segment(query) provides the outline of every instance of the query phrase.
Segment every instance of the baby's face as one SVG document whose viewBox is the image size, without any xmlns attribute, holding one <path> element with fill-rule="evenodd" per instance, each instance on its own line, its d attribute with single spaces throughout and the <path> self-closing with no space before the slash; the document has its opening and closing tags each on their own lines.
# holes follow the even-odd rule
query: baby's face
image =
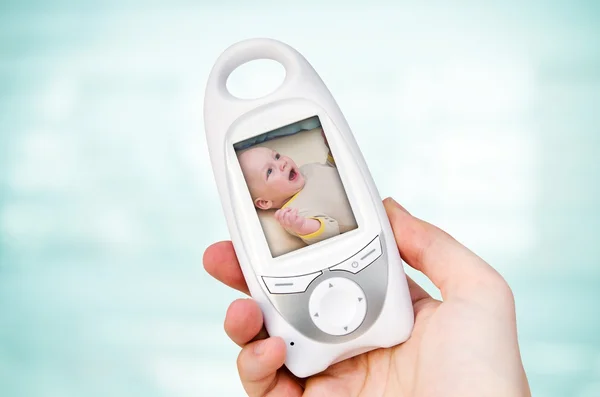
<svg viewBox="0 0 600 397">
<path fill-rule="evenodd" d="M 259 147 L 248 150 L 240 155 L 239 159 L 241 167 L 256 207 L 261 209 L 280 208 L 285 202 L 288 199 L 304 187 L 305 180 L 294 161 L 290 158 L 282 155 L 268 148 Z"/>
</svg>

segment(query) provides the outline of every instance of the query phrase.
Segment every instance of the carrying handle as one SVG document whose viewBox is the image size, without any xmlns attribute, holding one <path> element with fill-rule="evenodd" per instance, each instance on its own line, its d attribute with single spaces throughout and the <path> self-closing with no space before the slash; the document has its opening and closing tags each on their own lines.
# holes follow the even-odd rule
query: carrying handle
<svg viewBox="0 0 600 397">
<path fill-rule="evenodd" d="M 204 103 L 204 110 L 205 122 L 210 119 L 212 125 L 218 124 L 224 128 L 238 117 L 251 109 L 272 101 L 292 95 L 306 95 L 310 96 L 311 82 L 320 81 L 318 76 L 310 64 L 300 53 L 290 46 L 278 40 L 267 38 L 255 38 L 241 41 L 230 46 L 217 59 L 210 73 L 206 87 Z M 261 59 L 268 59 L 276 61 L 283 65 L 285 69 L 285 79 L 276 90 L 260 98 L 244 99 L 233 96 L 227 88 L 227 79 L 234 70 L 245 63 Z"/>
</svg>

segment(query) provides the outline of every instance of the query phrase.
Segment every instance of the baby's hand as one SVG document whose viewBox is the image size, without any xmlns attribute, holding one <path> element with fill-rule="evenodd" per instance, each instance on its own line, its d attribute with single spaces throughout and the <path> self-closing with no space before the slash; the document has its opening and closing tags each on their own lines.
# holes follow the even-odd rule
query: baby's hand
<svg viewBox="0 0 600 397">
<path fill-rule="evenodd" d="M 281 225 L 284 228 L 297 234 L 301 234 L 300 232 L 305 224 L 307 219 L 302 216 L 298 215 L 297 209 L 287 208 L 277 210 L 274 216 Z"/>
<path fill-rule="evenodd" d="M 320 223 L 314 219 L 309 219 L 299 215 L 297 209 L 287 208 L 276 211 L 274 215 L 276 219 L 284 229 L 299 235 L 304 235 L 312 233 L 319 229 Z"/>
</svg>

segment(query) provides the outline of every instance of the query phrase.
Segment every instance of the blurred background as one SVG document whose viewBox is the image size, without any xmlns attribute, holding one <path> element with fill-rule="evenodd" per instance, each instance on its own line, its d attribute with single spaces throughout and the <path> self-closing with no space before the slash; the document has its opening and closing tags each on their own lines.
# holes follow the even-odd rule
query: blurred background
<svg viewBox="0 0 600 397">
<path fill-rule="evenodd" d="M 535 397 L 600 397 L 600 121 L 600 6 L 595 1 L 419 2 L 300 1 L 291 5 L 266 1 L 53 1 L 0 1 L 0 395 L 8 397 L 133 396 L 243 396 L 236 372 L 237 349 L 221 328 L 227 305 L 239 295 L 208 277 L 202 267 L 202 252 L 211 243 L 228 237 L 206 150 L 202 114 L 204 84 L 215 59 L 231 43 L 254 36 L 274 37 L 293 45 L 307 57 L 332 91 L 355 133 L 382 196 L 393 196 L 415 214 L 445 229 L 497 268 L 511 284 L 516 297 L 521 348 Z M 241 93 L 279 83 L 279 69 L 266 69 L 253 77 L 232 76 L 232 86 Z M 431 292 L 433 287 L 420 276 L 410 273 Z"/>
</svg>

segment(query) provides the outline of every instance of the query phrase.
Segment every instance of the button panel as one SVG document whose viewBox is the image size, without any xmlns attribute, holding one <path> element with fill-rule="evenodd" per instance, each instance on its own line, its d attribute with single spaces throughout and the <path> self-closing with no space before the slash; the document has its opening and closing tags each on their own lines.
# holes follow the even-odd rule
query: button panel
<svg viewBox="0 0 600 397">
<path fill-rule="evenodd" d="M 313 322 L 319 329 L 328 334 L 339 336 L 349 334 L 358 328 L 362 323 L 365 317 L 367 310 L 367 303 L 365 294 L 358 284 L 348 279 L 339 277 L 334 277 L 322 281 L 314 290 L 309 300 L 309 306 L 310 316 Z"/>
<path fill-rule="evenodd" d="M 335 271 L 337 270 L 346 271 L 356 274 L 372 263 L 381 256 L 382 253 L 381 244 L 378 236 L 364 248 L 353 256 L 341 263 L 330 268 L 330 270 Z"/>
<path fill-rule="evenodd" d="M 312 273 L 300 276 L 286 277 L 269 277 L 263 276 L 262 278 L 271 294 L 284 294 L 305 292 L 311 282 L 323 273 L 320 271 L 318 272 Z"/>
</svg>

